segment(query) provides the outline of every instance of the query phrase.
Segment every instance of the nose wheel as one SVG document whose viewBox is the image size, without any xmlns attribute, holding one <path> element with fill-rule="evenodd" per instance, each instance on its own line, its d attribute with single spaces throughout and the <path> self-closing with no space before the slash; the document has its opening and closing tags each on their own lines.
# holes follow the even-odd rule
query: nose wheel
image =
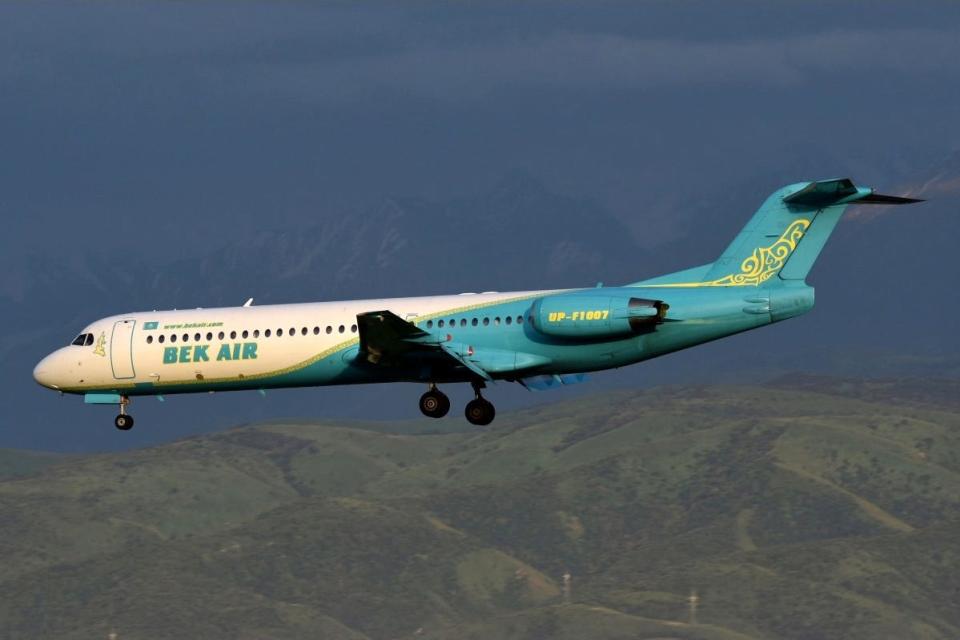
<svg viewBox="0 0 960 640">
<path fill-rule="evenodd" d="M 465 418 L 472 424 L 480 426 L 485 426 L 490 424 L 495 418 L 496 412 L 493 404 L 482 397 L 481 393 L 482 383 L 474 383 L 473 387 L 476 395 L 475 399 L 468 402 L 465 408 Z"/>
<path fill-rule="evenodd" d="M 129 398 L 126 396 L 122 396 L 119 406 L 120 412 L 116 417 L 114 422 L 116 429 L 123 431 L 128 431 L 134 426 L 134 418 L 126 412 L 126 408 L 129 403 Z"/>
<path fill-rule="evenodd" d="M 438 390 L 434 385 L 429 390 L 421 396 L 419 403 L 419 407 L 421 411 L 425 416 L 433 418 L 441 418 L 448 413 L 450 406 L 449 398 L 443 393 Z"/>
</svg>

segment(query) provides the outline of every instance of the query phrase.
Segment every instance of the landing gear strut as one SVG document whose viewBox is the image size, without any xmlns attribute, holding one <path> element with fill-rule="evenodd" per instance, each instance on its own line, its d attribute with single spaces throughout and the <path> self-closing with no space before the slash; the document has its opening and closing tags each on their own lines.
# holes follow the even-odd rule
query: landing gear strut
<svg viewBox="0 0 960 640">
<path fill-rule="evenodd" d="M 419 403 L 420 410 L 426 416 L 433 418 L 440 418 L 444 416 L 448 413 L 450 406 L 450 402 L 448 397 L 437 389 L 435 385 L 431 384 L 430 389 L 421 396 Z"/>
<path fill-rule="evenodd" d="M 129 398 L 126 396 L 121 396 L 121 400 L 119 405 L 120 411 L 119 415 L 117 415 L 114 422 L 115 426 L 118 430 L 126 431 L 131 429 L 134 424 L 134 420 L 132 416 L 126 413 L 126 407 L 129 402 Z"/>
<path fill-rule="evenodd" d="M 482 382 L 472 384 L 476 397 L 468 403 L 465 408 L 465 418 L 472 424 L 480 426 L 484 426 L 490 424 L 493 420 L 496 414 L 494 405 L 482 397 L 480 390 L 485 386 Z"/>
</svg>

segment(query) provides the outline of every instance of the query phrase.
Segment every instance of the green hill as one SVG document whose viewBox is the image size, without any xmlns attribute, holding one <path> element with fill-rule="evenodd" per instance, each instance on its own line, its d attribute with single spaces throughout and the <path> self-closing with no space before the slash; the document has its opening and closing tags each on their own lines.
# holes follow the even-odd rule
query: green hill
<svg viewBox="0 0 960 640">
<path fill-rule="evenodd" d="M 476 430 L 454 421 L 383 424 L 280 423 L 247 427 L 128 453 L 62 458 L 0 455 L 0 638 L 184 638 L 575 638 L 798 639 L 957 638 L 960 630 L 960 382 L 948 380 L 861 381 L 793 377 L 753 387 L 676 387 L 595 396 L 503 415 L 491 428 Z"/>
</svg>

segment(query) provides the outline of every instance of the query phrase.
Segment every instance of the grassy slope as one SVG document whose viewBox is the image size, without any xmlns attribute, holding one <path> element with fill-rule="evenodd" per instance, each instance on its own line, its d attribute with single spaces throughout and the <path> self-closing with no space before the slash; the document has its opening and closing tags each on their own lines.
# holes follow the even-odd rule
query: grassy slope
<svg viewBox="0 0 960 640">
<path fill-rule="evenodd" d="M 64 461 L 68 457 L 63 454 L 5 449 L 0 449 L 0 480 L 33 474 L 48 466 Z"/>
<path fill-rule="evenodd" d="M 124 638 L 308 638 L 549 638 L 951 638 L 960 636 L 957 567 L 960 563 L 960 385 L 950 381 L 879 383 L 801 379 L 763 387 L 673 388 L 598 396 L 502 416 L 491 430 L 405 436 L 427 425 L 266 424 L 135 452 L 67 460 L 30 476 L 0 481 L 0 637 L 97 637 L 115 629 Z M 687 597 L 695 589 L 701 599 L 696 624 L 689 624 Z M 564 596 L 561 575 L 573 574 L 572 594 Z"/>
</svg>

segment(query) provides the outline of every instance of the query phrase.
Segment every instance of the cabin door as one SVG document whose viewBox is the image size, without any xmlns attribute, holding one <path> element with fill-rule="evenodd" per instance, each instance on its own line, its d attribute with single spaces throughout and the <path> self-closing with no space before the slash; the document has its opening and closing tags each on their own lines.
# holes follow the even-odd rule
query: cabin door
<svg viewBox="0 0 960 640">
<path fill-rule="evenodd" d="M 117 321 L 113 328 L 110 345 L 110 356 L 113 374 L 115 379 L 129 379 L 135 377 L 132 353 L 133 334 L 136 321 L 132 319 Z"/>
</svg>

